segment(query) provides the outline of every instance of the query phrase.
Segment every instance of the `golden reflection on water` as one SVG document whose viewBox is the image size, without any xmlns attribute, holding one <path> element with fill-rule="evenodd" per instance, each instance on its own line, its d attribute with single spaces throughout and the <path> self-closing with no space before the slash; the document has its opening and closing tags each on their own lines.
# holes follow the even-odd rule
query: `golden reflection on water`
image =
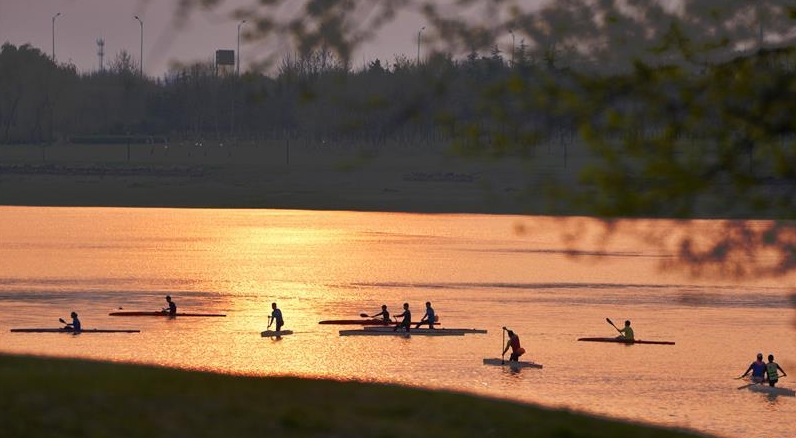
<svg viewBox="0 0 796 438">
<path fill-rule="evenodd" d="M 686 231 L 697 234 L 719 228 L 713 221 L 681 222 L 640 220 L 609 224 L 585 218 L 288 211 L 0 207 L 0 305 L 6 317 L 0 335 L 0 351 L 97 358 L 239 374 L 304 376 L 397 383 L 478 393 L 657 423 L 692 427 L 729 436 L 784 436 L 780 422 L 749 423 L 745 418 L 776 413 L 784 418 L 796 418 L 793 400 L 766 401 L 761 395 L 737 390 L 736 380 L 757 351 L 774 352 L 785 370 L 796 370 L 794 313 L 788 302 L 795 276 L 748 278 L 696 277 L 672 264 L 672 246 L 658 243 Z M 373 314 L 385 303 L 394 314 L 407 301 L 418 319 L 425 301 L 432 301 L 444 327 L 484 328 L 489 334 L 458 337 L 338 337 L 341 326 L 318 325 L 323 319 L 357 319 L 362 312 Z M 518 331 L 530 358 L 545 364 L 545 369 L 516 372 L 481 365 L 483 357 L 500 357 L 503 325 Z M 130 335 L 18 335 L 7 332 L 10 327 L 52 327 L 72 310 L 78 310 L 86 327 L 140 328 L 142 333 Z M 615 335 L 605 318 L 632 319 L 638 338 L 677 341 L 673 347 L 577 343 L 577 337 Z M 106 315 L 113 310 L 160 310 L 170 293 L 183 311 L 226 313 L 225 318 L 119 318 Z M 275 339 L 258 335 L 267 326 L 271 302 L 277 302 L 293 335 Z"/>
</svg>

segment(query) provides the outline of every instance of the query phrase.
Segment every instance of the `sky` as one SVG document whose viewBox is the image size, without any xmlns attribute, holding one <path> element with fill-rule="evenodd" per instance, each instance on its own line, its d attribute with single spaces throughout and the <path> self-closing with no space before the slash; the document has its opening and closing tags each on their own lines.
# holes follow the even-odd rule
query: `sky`
<svg viewBox="0 0 796 438">
<path fill-rule="evenodd" d="M 226 0 L 219 11 L 195 11 L 184 27 L 175 27 L 176 0 L 0 0 L 0 44 L 8 42 L 17 46 L 28 43 L 48 54 L 52 53 L 53 37 L 53 16 L 60 12 L 55 21 L 55 56 L 58 62 L 73 63 L 81 73 L 99 70 L 97 39 L 102 38 L 105 42 L 104 64 L 106 68 L 121 50 L 126 50 L 138 62 L 140 51 L 141 26 L 134 16 L 138 15 L 143 22 L 143 45 L 144 73 L 151 76 L 161 76 L 167 72 L 171 61 L 189 62 L 198 61 L 212 61 L 216 49 L 237 50 L 237 21 L 227 12 L 238 6 L 250 5 L 253 0 Z M 417 29 L 423 26 L 422 17 L 405 15 L 389 26 L 372 42 L 366 43 L 353 59 L 356 64 L 377 59 L 392 60 L 395 54 L 416 54 Z M 260 41 L 248 42 L 241 36 L 241 71 L 245 71 L 252 60 L 270 55 L 274 51 L 288 51 L 286 47 L 278 47 Z M 246 23 L 241 26 L 241 35 L 245 35 Z"/>
<path fill-rule="evenodd" d="M 253 0 L 224 0 L 220 11 L 195 11 L 185 26 L 179 28 L 175 26 L 175 10 L 178 0 L 0 0 L 0 44 L 8 42 L 17 46 L 28 43 L 48 54 L 52 53 L 53 37 L 53 16 L 60 12 L 54 23 L 55 55 L 58 62 L 73 63 L 81 73 L 99 70 L 97 39 L 102 38 L 105 43 L 104 66 L 108 66 L 120 51 L 125 50 L 138 62 L 140 51 L 141 26 L 134 16 L 138 15 L 143 22 L 143 72 L 150 76 L 161 76 L 167 72 L 171 61 L 186 63 L 197 61 L 211 62 L 217 49 L 237 49 L 237 21 L 227 13 L 236 7 L 250 5 Z M 355 68 L 378 58 L 384 61 L 392 61 L 396 54 L 415 55 L 417 48 L 417 31 L 424 25 L 423 18 L 417 15 L 405 14 L 384 29 L 374 41 L 365 44 L 353 57 Z M 248 42 L 241 36 L 241 71 L 245 71 L 251 61 L 269 55 L 274 51 L 286 51 L 290 49 L 261 42 Z M 245 35 L 245 23 L 240 34 Z"/>
</svg>

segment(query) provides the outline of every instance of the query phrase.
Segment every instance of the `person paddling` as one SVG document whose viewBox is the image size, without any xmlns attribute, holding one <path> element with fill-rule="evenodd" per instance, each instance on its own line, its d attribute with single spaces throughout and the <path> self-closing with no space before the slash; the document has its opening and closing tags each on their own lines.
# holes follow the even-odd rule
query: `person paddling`
<svg viewBox="0 0 796 438">
<path fill-rule="evenodd" d="M 394 327 L 393 331 L 397 331 L 400 328 L 404 328 L 407 333 L 410 331 L 411 319 L 411 313 L 409 309 L 409 304 L 404 302 L 403 306 L 404 312 L 396 316 L 403 318 L 399 324 Z"/>
<path fill-rule="evenodd" d="M 631 341 L 635 340 L 634 339 L 634 332 L 632 328 L 631 327 L 631 323 L 628 319 L 627 321 L 626 319 L 624 328 L 620 329 L 617 329 L 621 335 L 617 338 Z"/>
<path fill-rule="evenodd" d="M 272 308 L 272 313 L 269 317 L 269 322 L 267 328 L 270 328 L 271 324 L 275 322 L 276 324 L 276 332 L 280 332 L 281 328 L 284 324 L 284 322 L 281 310 L 277 308 L 277 304 L 275 302 L 271 304 Z"/>
<path fill-rule="evenodd" d="M 504 327 L 503 328 L 508 334 L 509 338 L 503 351 L 503 355 L 511 348 L 512 352 L 509 359 L 511 361 L 518 361 L 520 356 L 525 353 L 525 349 L 521 347 L 520 342 L 519 336 L 511 330 Z"/>
<path fill-rule="evenodd" d="M 70 315 L 72 319 L 72 323 L 66 323 L 65 329 L 71 329 L 74 333 L 78 333 L 82 330 L 82 326 L 80 321 L 76 312 L 72 311 Z"/>
<path fill-rule="evenodd" d="M 176 316 L 177 311 L 177 307 L 175 302 L 174 302 L 169 294 L 165 298 L 167 302 L 168 306 L 168 308 L 164 308 L 162 311 L 172 317 Z"/>
<path fill-rule="evenodd" d="M 774 356 L 770 353 L 768 356 L 768 362 L 766 365 L 766 373 L 768 381 L 770 387 L 774 387 L 778 381 L 778 370 L 782 372 L 783 377 L 788 375 L 782 369 L 774 360 Z"/>
<path fill-rule="evenodd" d="M 425 303 L 426 308 L 426 312 L 419 322 L 416 324 L 416 328 L 420 328 L 421 325 L 425 322 L 427 322 L 429 326 L 429 329 L 434 329 L 434 323 L 436 319 L 435 312 L 432 307 L 430 301 Z"/>
<path fill-rule="evenodd" d="M 752 372 L 751 379 L 754 383 L 762 383 L 765 379 L 765 375 L 767 371 L 767 366 L 765 362 L 763 362 L 763 357 L 762 353 L 757 353 L 757 360 L 750 364 L 746 371 L 738 378 L 743 378 L 748 375 L 750 371 Z"/>
<path fill-rule="evenodd" d="M 391 322 L 390 318 L 390 314 L 388 310 L 386 305 L 382 305 L 381 308 L 381 312 L 368 317 L 375 318 L 381 316 L 381 320 L 386 324 L 390 323 Z"/>
</svg>

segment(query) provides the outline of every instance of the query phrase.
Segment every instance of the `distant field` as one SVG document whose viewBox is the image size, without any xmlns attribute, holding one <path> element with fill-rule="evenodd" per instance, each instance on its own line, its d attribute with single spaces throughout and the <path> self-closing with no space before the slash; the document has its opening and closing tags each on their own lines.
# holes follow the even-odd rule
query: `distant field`
<svg viewBox="0 0 796 438">
<path fill-rule="evenodd" d="M 398 143 L 381 146 L 281 140 L 234 144 L 212 143 L 132 144 L 111 144 L 0 145 L 0 205 L 56 205 L 328 209 L 431 212 L 520 213 L 544 211 L 539 181 L 553 174 L 567 174 L 575 172 L 556 149 L 540 150 L 537 156 L 526 158 L 511 157 L 498 160 L 455 156 L 438 145 L 424 149 L 416 145 Z"/>
<path fill-rule="evenodd" d="M 373 384 L 289 378 L 258 378 L 221 375 L 129 365 L 59 359 L 48 359 L 0 355 L 0 387 L 3 395 L 0 399 L 0 429 L 4 437 L 170 437 L 394 437 L 462 437 L 604 438 L 686 437 L 699 435 L 614 421 L 509 402 L 452 393 Z"/>
</svg>

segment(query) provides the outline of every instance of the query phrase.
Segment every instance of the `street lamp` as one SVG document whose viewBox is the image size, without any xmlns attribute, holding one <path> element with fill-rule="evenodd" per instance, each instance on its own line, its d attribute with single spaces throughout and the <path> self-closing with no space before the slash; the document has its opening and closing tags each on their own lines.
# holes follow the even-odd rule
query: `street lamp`
<svg viewBox="0 0 796 438">
<path fill-rule="evenodd" d="M 512 38 L 512 42 L 511 59 L 511 66 L 514 67 L 515 63 L 515 35 L 512 29 L 510 29 L 509 32 L 511 34 Z"/>
<path fill-rule="evenodd" d="M 61 15 L 61 13 L 59 12 L 53 16 L 52 19 L 52 59 L 54 63 L 55 61 L 55 21 L 57 17 Z"/>
<path fill-rule="evenodd" d="M 426 28 L 425 27 L 424 25 L 418 32 L 417 39 L 417 64 L 419 68 L 420 62 L 420 39 L 422 31 Z"/>
<path fill-rule="evenodd" d="M 236 51 L 237 56 L 236 75 L 239 76 L 240 72 L 240 29 L 243 24 L 246 23 L 246 20 L 243 20 L 238 23 L 237 28 L 237 53 Z"/>
<path fill-rule="evenodd" d="M 140 76 L 143 77 L 143 21 L 136 15 L 133 17 L 139 22 L 140 26 Z"/>
</svg>

